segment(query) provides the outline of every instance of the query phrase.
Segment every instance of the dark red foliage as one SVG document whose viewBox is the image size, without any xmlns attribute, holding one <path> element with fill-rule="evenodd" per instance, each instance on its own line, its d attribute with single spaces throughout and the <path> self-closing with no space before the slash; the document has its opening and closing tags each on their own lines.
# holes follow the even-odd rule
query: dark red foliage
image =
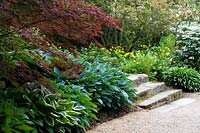
<svg viewBox="0 0 200 133">
<path fill-rule="evenodd" d="M 27 39 L 33 42 L 38 41 L 48 41 L 40 38 L 36 38 L 32 33 L 30 29 L 32 27 L 38 27 L 41 31 L 48 39 L 54 42 L 61 42 L 66 44 L 64 45 L 71 45 L 72 41 L 79 42 L 83 44 L 88 44 L 89 41 L 97 42 L 95 38 L 103 34 L 102 30 L 102 26 L 105 25 L 116 29 L 120 29 L 119 26 L 120 21 L 109 16 L 99 8 L 89 4 L 87 4 L 83 1 L 77 0 L 67 0 L 69 1 L 63 0 L 1 0 L 0 9 L 0 25 L 6 28 L 10 28 L 10 26 L 13 26 L 15 30 L 21 34 L 23 38 Z"/>
</svg>

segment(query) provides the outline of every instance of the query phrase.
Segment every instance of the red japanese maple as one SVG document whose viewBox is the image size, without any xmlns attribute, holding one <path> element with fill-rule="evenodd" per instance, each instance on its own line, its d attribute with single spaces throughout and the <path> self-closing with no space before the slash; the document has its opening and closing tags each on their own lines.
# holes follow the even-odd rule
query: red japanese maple
<svg viewBox="0 0 200 133">
<path fill-rule="evenodd" d="M 89 41 L 97 42 L 95 38 L 103 34 L 102 29 L 103 25 L 117 29 L 119 29 L 119 25 L 120 21 L 109 16 L 103 11 L 99 8 L 79 0 L 67 0 L 69 1 L 63 0 L 1 0 L 0 7 L 0 26 L 7 28 L 14 27 L 14 31 L 20 32 L 23 38 L 27 39 L 33 42 L 37 40 L 42 40 L 42 38 L 37 37 L 37 38 L 33 35 L 30 29 L 32 27 L 38 27 L 41 31 L 50 40 L 54 42 L 60 42 L 65 44 L 63 45 L 70 45 L 74 42 L 78 42 L 82 44 L 88 44 Z"/>
</svg>

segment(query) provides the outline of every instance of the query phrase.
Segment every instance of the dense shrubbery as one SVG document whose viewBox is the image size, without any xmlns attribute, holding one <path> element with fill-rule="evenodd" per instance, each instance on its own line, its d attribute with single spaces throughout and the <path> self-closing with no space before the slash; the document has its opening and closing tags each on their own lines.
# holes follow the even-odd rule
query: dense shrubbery
<svg viewBox="0 0 200 133">
<path fill-rule="evenodd" d="M 175 68 L 170 68 L 170 69 L 164 72 L 164 76 L 163 77 L 165 82 L 169 85 L 175 86 L 176 87 L 180 89 L 183 89 L 185 91 L 195 92 L 196 91 L 200 91 L 200 74 L 196 71 L 193 69 L 186 68 L 182 68 L 174 67 Z"/>
</svg>

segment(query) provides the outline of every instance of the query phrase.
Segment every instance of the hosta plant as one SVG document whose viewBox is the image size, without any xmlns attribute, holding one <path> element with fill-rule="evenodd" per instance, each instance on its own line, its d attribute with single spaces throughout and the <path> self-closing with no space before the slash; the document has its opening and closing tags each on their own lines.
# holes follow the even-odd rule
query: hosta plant
<svg viewBox="0 0 200 133">
<path fill-rule="evenodd" d="M 90 96 L 95 103 L 99 105 L 100 109 L 102 107 L 112 108 L 115 109 L 119 108 L 122 104 L 131 104 L 134 100 L 136 97 L 135 89 L 131 87 L 131 81 L 127 79 L 127 75 L 117 68 L 115 68 L 108 64 L 100 63 L 96 61 L 92 63 L 86 62 L 85 65 L 85 70 L 80 74 L 80 78 L 76 80 L 72 80 L 73 83 L 81 86 L 85 88 L 83 89 L 92 95 Z"/>
<path fill-rule="evenodd" d="M 184 89 L 182 90 L 192 92 L 199 91 L 200 91 L 200 74 L 196 71 L 193 69 L 186 68 L 182 67 L 180 68 L 176 67 L 172 67 L 174 68 L 171 68 L 163 73 L 163 77 L 165 82 L 169 85 L 175 86 L 176 87 L 180 89 Z"/>
</svg>

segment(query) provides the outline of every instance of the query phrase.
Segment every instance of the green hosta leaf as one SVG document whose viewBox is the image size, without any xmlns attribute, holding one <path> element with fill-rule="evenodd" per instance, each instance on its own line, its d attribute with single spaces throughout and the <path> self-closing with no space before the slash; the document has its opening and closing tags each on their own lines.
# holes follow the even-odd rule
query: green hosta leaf
<svg viewBox="0 0 200 133">
<path fill-rule="evenodd" d="M 20 113 L 19 115 L 19 113 L 15 115 L 17 118 L 22 119 L 29 119 L 29 118 L 26 114 L 22 114 Z"/>
<path fill-rule="evenodd" d="M 80 112 L 72 111 L 67 111 L 66 110 L 67 114 L 72 115 L 77 115 L 75 116 L 82 114 Z"/>
<path fill-rule="evenodd" d="M 59 105 L 56 107 L 57 111 L 61 111 L 66 110 L 66 106 L 62 105 Z"/>
<path fill-rule="evenodd" d="M 47 133 L 54 133 L 54 132 L 53 128 L 49 127 L 48 127 L 45 129 L 49 132 Z"/>
<path fill-rule="evenodd" d="M 33 121 L 29 120 L 24 120 L 22 121 L 29 125 L 35 125 Z"/>
<path fill-rule="evenodd" d="M 60 118 L 61 116 L 56 114 L 52 112 L 51 113 L 52 117 Z"/>
<path fill-rule="evenodd" d="M 56 73 L 60 78 L 61 75 L 61 71 L 56 67 L 54 67 L 54 73 Z"/>
<path fill-rule="evenodd" d="M 47 94 L 47 96 L 46 94 L 44 98 L 47 99 L 45 98 L 54 99 L 56 98 L 56 95 L 54 94 Z"/>
<path fill-rule="evenodd" d="M 53 127 L 54 125 L 54 121 L 53 117 L 49 116 L 46 116 L 44 119 L 45 121 L 48 125 Z"/>
<path fill-rule="evenodd" d="M 105 65 L 101 64 L 97 66 L 96 69 L 101 71 L 102 73 L 106 71 Z"/>
<path fill-rule="evenodd" d="M 110 86 L 110 88 L 114 91 L 119 92 L 121 90 L 116 86 Z"/>
<path fill-rule="evenodd" d="M 12 133 L 12 128 L 9 127 L 11 126 L 3 126 L 5 127 L 1 127 L 1 130 L 5 133 Z"/>
<path fill-rule="evenodd" d="M 123 94 L 123 98 L 124 96 L 127 100 L 129 96 L 128 95 L 123 89 L 121 92 Z"/>
<path fill-rule="evenodd" d="M 87 109 L 83 106 L 77 106 L 73 108 L 73 110 L 81 112 L 80 111 Z"/>
<path fill-rule="evenodd" d="M 42 119 L 37 119 L 32 121 L 34 122 L 34 123 L 38 125 L 43 127 L 44 123 Z"/>
<path fill-rule="evenodd" d="M 35 61 L 32 60 L 34 59 L 30 58 L 32 57 L 24 54 L 20 56 L 22 60 L 28 63 L 32 64 L 36 64 Z"/>
<path fill-rule="evenodd" d="M 63 124 L 67 124 L 71 126 L 73 126 L 73 125 L 68 118 L 64 117 L 64 118 L 57 119 L 57 117 L 55 120 L 60 123 Z"/>
<path fill-rule="evenodd" d="M 38 133 L 37 129 L 35 129 L 31 132 L 34 133 Z"/>
<path fill-rule="evenodd" d="M 103 101 L 99 98 L 97 99 L 96 99 L 100 104 L 104 105 Z"/>
<path fill-rule="evenodd" d="M 89 116 L 94 119 L 97 119 L 96 115 L 92 113 L 89 113 Z"/>
<path fill-rule="evenodd" d="M 65 111 L 56 112 L 62 116 L 62 117 L 66 117 L 67 116 L 67 112 Z"/>
<path fill-rule="evenodd" d="M 17 129 L 24 131 L 30 131 L 34 129 L 33 127 L 23 124 L 23 125 L 16 126 Z"/>
</svg>

